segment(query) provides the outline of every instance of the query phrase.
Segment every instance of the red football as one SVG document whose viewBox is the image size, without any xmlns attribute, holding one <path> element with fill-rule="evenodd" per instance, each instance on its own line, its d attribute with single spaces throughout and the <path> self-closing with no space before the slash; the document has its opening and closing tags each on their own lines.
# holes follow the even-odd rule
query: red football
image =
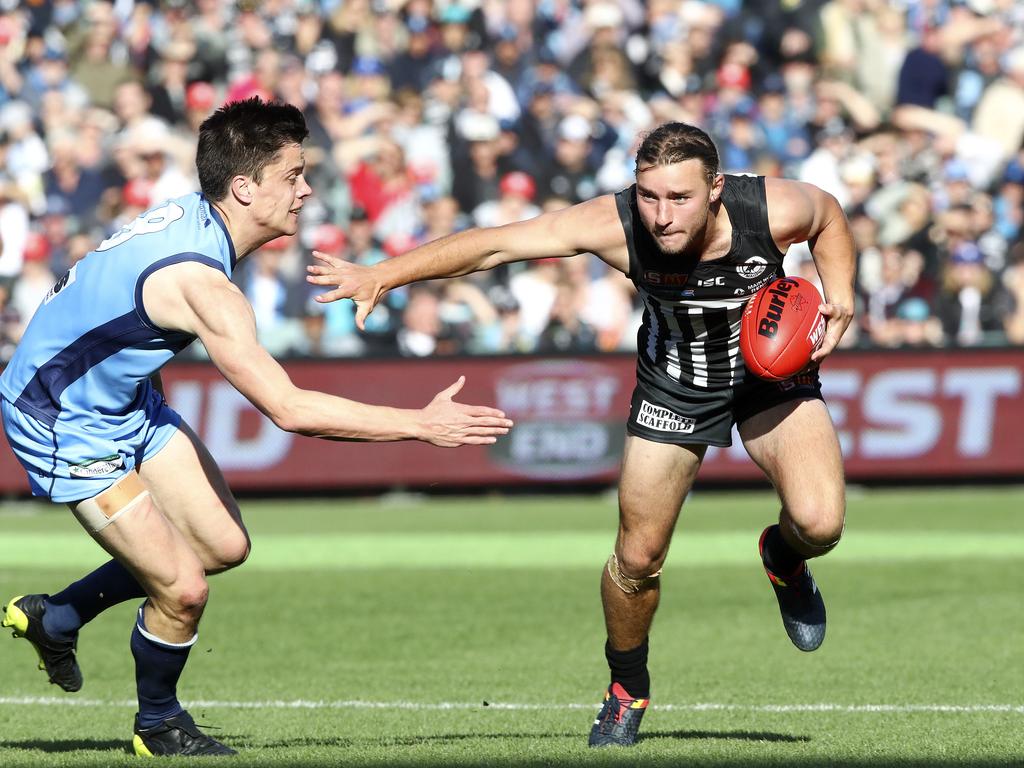
<svg viewBox="0 0 1024 768">
<path fill-rule="evenodd" d="M 794 277 L 782 277 L 774 280 L 763 288 L 748 301 L 742 319 L 740 335 L 740 347 L 747 369 L 761 378 L 778 381 L 791 377 L 807 366 L 811 355 L 820 345 L 825 336 L 826 318 L 818 311 L 823 299 L 814 285 L 805 279 Z"/>
</svg>

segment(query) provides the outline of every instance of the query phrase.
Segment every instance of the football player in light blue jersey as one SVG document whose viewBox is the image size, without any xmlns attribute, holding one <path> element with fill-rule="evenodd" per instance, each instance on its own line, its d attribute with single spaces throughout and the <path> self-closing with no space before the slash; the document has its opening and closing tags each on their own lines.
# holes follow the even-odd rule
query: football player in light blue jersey
<svg viewBox="0 0 1024 768">
<path fill-rule="evenodd" d="M 195 339 L 201 340 L 215 365 L 233 386 L 282 429 L 325 439 L 379 441 L 415 439 L 446 447 L 492 443 L 512 425 L 499 410 L 453 402 L 465 379 L 438 393 L 424 409 L 408 410 L 374 406 L 296 387 L 281 366 L 258 344 L 253 311 L 242 293 L 229 279 L 236 262 L 279 235 L 295 235 L 303 202 L 312 192 L 304 177 L 305 120 L 294 106 L 251 99 L 223 106 L 201 125 L 196 161 L 202 193 L 171 200 L 144 213 L 71 268 L 45 297 L 0 380 L 0 408 L 8 441 L 27 473 L 33 493 L 68 505 L 82 525 L 114 559 L 55 595 L 29 594 L 9 599 L 2 623 L 32 643 L 51 681 L 67 691 L 80 690 L 82 679 L 75 652 L 79 628 L 109 606 L 134 597 L 144 597 L 131 638 L 139 705 L 132 744 L 139 755 L 189 754 L 228 755 L 235 751 L 202 733 L 178 701 L 175 690 L 208 598 L 207 576 L 241 564 L 249 553 L 249 539 L 237 505 L 212 457 L 196 435 L 165 402 L 159 384 L 159 368 Z"/>
</svg>

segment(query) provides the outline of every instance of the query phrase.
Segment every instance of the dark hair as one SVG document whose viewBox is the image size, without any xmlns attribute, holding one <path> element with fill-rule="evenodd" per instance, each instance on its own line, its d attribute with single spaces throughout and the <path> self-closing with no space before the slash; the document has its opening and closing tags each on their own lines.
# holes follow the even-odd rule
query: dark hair
<svg viewBox="0 0 1024 768">
<path fill-rule="evenodd" d="M 231 180 L 235 175 L 247 175 L 260 184 L 264 168 L 272 162 L 281 148 L 289 144 L 301 144 L 309 133 L 302 113 L 294 106 L 279 101 L 263 102 L 258 96 L 224 105 L 204 121 L 200 127 L 196 162 L 201 190 L 209 200 L 219 201 L 227 196 Z"/>
<path fill-rule="evenodd" d="M 653 130 L 644 137 L 636 156 L 636 170 L 673 164 L 692 159 L 698 159 L 703 166 L 709 185 L 719 172 L 719 157 L 717 149 L 707 133 L 695 126 L 679 122 L 668 122 Z"/>
</svg>

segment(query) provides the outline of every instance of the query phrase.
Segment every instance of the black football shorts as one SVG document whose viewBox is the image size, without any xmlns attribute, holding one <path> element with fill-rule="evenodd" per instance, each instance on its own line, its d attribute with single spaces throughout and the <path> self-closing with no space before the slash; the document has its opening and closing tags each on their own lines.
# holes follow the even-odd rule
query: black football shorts
<svg viewBox="0 0 1024 768">
<path fill-rule="evenodd" d="M 823 400 L 817 369 L 780 382 L 774 382 L 761 379 L 748 372 L 739 386 L 713 389 L 693 388 L 681 382 L 672 382 L 671 388 L 654 387 L 639 381 L 633 392 L 627 428 L 629 434 L 651 441 L 681 445 L 700 444 L 715 446 L 731 446 L 732 426 L 784 402 L 810 398 Z"/>
</svg>

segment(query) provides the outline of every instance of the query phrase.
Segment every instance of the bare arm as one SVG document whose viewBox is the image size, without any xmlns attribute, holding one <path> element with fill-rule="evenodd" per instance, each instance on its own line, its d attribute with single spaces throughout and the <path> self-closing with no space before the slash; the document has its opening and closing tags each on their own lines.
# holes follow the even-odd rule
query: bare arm
<svg viewBox="0 0 1024 768">
<path fill-rule="evenodd" d="M 824 289 L 824 301 L 819 310 L 828 317 L 826 335 L 821 346 L 811 357 L 815 363 L 823 359 L 835 348 L 853 318 L 856 250 L 846 217 L 835 198 L 814 185 L 788 180 L 770 178 L 766 180 L 769 220 L 772 235 L 779 248 L 784 251 L 794 243 L 807 241 Z"/>
<path fill-rule="evenodd" d="M 552 257 L 566 257 L 584 253 L 593 253 L 621 272 L 628 272 L 628 255 L 625 237 L 613 196 L 606 195 L 565 209 L 548 213 L 523 222 L 498 227 L 471 229 L 424 244 L 400 256 L 370 267 L 353 264 L 317 252 L 313 254 L 319 263 L 308 268 L 307 280 L 313 284 L 337 287 L 316 298 L 323 303 L 349 297 L 357 303 L 356 323 L 362 328 L 366 317 L 387 290 L 421 280 L 458 276 L 493 268 L 504 263 Z"/>
<path fill-rule="evenodd" d="M 221 274 L 200 264 L 186 264 L 166 268 L 147 280 L 143 300 L 151 320 L 159 326 L 192 333 L 201 339 L 215 365 L 232 385 L 282 430 L 326 439 L 380 441 L 416 439 L 447 447 L 463 444 L 490 444 L 512 425 L 502 412 L 491 408 L 454 403 L 451 398 L 462 388 L 463 378 L 436 396 L 426 408 L 417 410 L 374 406 L 295 386 L 279 363 L 258 343 L 253 311 L 241 291 Z"/>
</svg>

